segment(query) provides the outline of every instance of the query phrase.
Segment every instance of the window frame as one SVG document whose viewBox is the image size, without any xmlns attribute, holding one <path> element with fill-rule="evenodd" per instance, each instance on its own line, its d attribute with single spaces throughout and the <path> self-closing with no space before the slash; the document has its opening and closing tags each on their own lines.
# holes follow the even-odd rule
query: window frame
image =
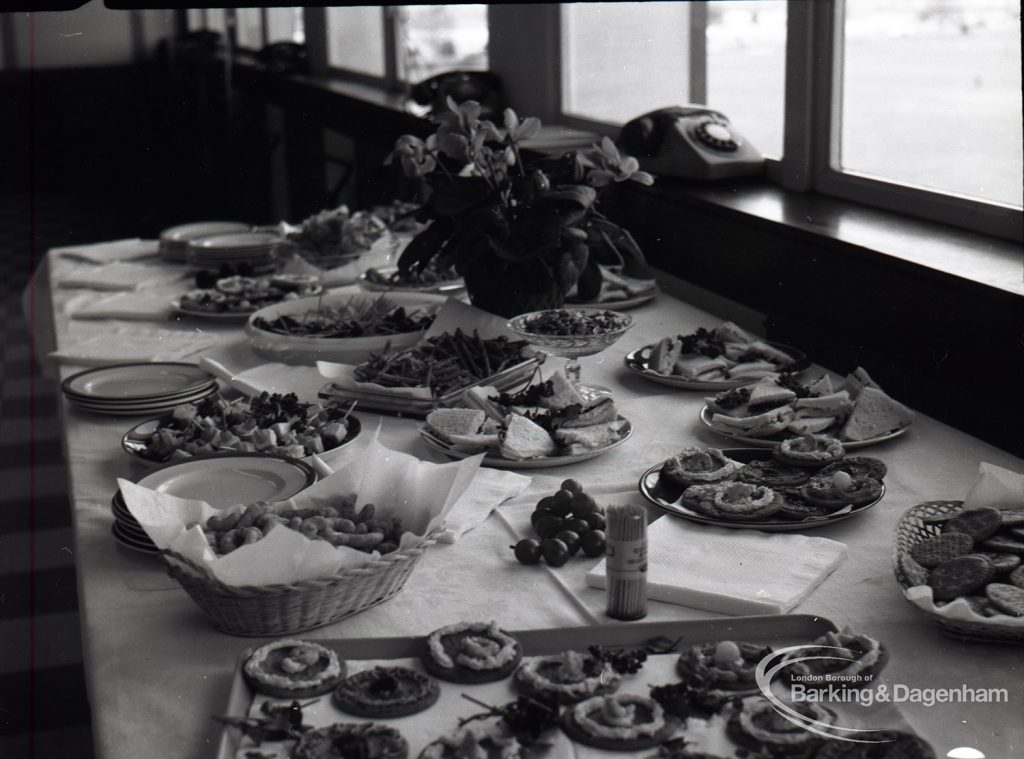
<svg viewBox="0 0 1024 759">
<path fill-rule="evenodd" d="M 841 81 L 842 21 L 845 0 L 821 0 L 810 2 L 787 1 L 786 69 L 782 159 L 766 158 L 766 177 L 787 189 L 822 194 L 1007 239 L 1022 241 L 1022 208 L 942 191 L 922 188 L 839 168 L 841 113 Z M 552 14 L 552 23 L 557 24 L 557 102 L 551 107 L 560 123 L 614 137 L 622 126 L 565 112 L 564 90 L 567 73 L 561 50 L 564 41 L 561 12 Z M 693 42 L 706 27 L 708 0 L 691 2 L 690 89 L 693 104 L 706 104 L 706 49 L 701 61 L 695 60 L 702 52 Z"/>
<path fill-rule="evenodd" d="M 782 159 L 766 158 L 766 178 L 788 190 L 812 192 L 1015 241 L 1024 241 L 1024 211 L 1018 207 L 900 183 L 838 168 L 839 134 L 841 114 L 841 67 L 843 0 L 787 1 L 786 63 Z M 544 44 L 539 44 L 536 24 L 501 29 L 503 37 L 522 38 L 523 49 L 533 49 L 545 71 L 557 71 L 552 87 L 519 87 L 521 94 L 515 104 L 520 111 L 541 116 L 547 122 L 615 137 L 622 125 L 567 113 L 564 109 L 563 2 L 535 6 L 523 6 L 523 12 L 544 21 Z M 327 51 L 327 19 L 325 6 L 304 8 L 305 34 L 313 73 L 381 88 L 390 93 L 406 92 L 409 84 L 399 79 L 399 13 L 392 6 L 383 6 L 384 70 L 382 77 L 329 65 Z M 706 45 L 690 45 L 690 89 L 694 102 L 706 101 Z M 707 0 L 690 1 L 691 40 L 704 37 L 693 32 L 707 27 Z M 492 57 L 492 69 L 506 81 L 515 81 L 514 73 L 501 68 L 516 65 L 515 60 L 496 61 Z M 488 20 L 493 28 L 493 17 L 489 11 Z"/>
</svg>

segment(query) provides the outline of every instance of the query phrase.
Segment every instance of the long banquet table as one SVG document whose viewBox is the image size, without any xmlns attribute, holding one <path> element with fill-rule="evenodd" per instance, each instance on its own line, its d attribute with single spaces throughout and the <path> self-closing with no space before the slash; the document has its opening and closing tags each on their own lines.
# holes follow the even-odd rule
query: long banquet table
<svg viewBox="0 0 1024 759">
<path fill-rule="evenodd" d="M 64 431 L 71 486 L 85 667 L 92 710 L 97 757 L 110 759 L 158 756 L 197 759 L 214 755 L 220 730 L 210 716 L 224 713 L 236 655 L 250 641 L 216 632 L 155 558 L 126 551 L 112 540 L 110 500 L 118 477 L 133 477 L 143 469 L 120 449 L 121 434 L 135 422 L 131 418 L 95 416 L 63 404 Z M 595 460 L 539 473 L 528 491 L 453 544 L 431 547 L 402 592 L 391 601 L 308 635 L 313 638 L 368 637 L 420 634 L 462 619 L 492 619 L 513 630 L 607 623 L 603 592 L 586 587 L 583 575 L 593 562 L 576 559 L 559 569 L 515 564 L 508 547 L 516 530 L 524 533 L 532 503 L 565 476 L 580 479 L 605 502 L 643 501 L 636 489 L 637 478 L 649 466 L 685 445 L 726 445 L 697 420 L 703 394 L 670 389 L 629 374 L 621 364 L 624 352 L 668 334 L 684 333 L 737 315 L 730 311 L 711 314 L 664 293 L 654 302 L 631 311 L 636 324 L 621 342 L 600 355 L 582 360 L 584 379 L 610 387 L 636 431 L 626 444 Z M 944 756 L 952 747 L 972 746 L 992 758 L 1024 755 L 1024 649 L 1007 645 L 955 642 L 907 604 L 894 580 L 890 562 L 891 538 L 900 513 L 922 500 L 961 498 L 984 461 L 1024 473 L 1023 461 L 933 419 L 920 415 L 908 435 L 865 451 L 888 464 L 887 492 L 881 504 L 859 517 L 807 533 L 847 543 L 849 558 L 793 612 L 820 615 L 879 638 L 892 650 L 884 681 L 919 688 L 985 687 L 1009 689 L 1009 704 L 901 704 L 903 717 Z M 40 348 L 66 348 L 94 336 L 144 326 L 141 322 L 68 320 L 64 306 L 83 292 L 55 286 L 66 263 L 51 253 L 37 274 L 35 290 L 28 294 Z M 381 424 L 383 444 L 428 460 L 443 461 L 419 440 L 416 421 L 359 411 L 365 425 Z M 238 339 L 238 328 L 193 321 L 160 325 L 217 341 Z M 651 602 L 648 620 L 689 620 L 715 616 L 681 606 Z M 183 282 L 154 289 L 153 298 L 170 298 Z M 153 272 L 168 273 L 170 265 L 152 261 Z M 62 364 L 61 377 L 81 369 Z"/>
</svg>

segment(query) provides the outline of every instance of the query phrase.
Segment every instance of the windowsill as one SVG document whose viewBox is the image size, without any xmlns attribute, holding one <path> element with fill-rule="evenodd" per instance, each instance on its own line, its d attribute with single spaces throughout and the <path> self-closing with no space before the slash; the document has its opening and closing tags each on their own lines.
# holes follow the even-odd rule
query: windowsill
<svg viewBox="0 0 1024 759">
<path fill-rule="evenodd" d="M 996 289 L 1015 295 L 1024 295 L 1024 256 L 1018 243 L 818 194 L 788 191 L 757 177 L 713 183 L 662 178 L 651 188 L 638 191 L 657 193 L 662 197 L 679 199 L 748 217 L 756 222 L 787 227 L 793 234 L 823 238 L 859 249 L 863 254 L 884 256 L 901 266 L 918 268 L 932 276 L 953 277 L 973 285 Z"/>
<path fill-rule="evenodd" d="M 744 216 L 755 224 L 784 228 L 790 233 L 848 246 L 863 256 L 886 258 L 888 262 L 923 276 L 957 279 L 967 286 L 994 289 L 1011 295 L 1024 296 L 1024 273 L 1022 251 L 1018 243 L 822 195 L 789 191 L 758 177 L 711 183 L 661 177 L 652 188 L 634 187 L 635 192 L 654 193 L 660 198 Z M 404 96 L 373 85 L 327 77 L 293 76 L 281 81 L 348 101 L 346 111 L 363 106 L 386 111 L 401 119 L 408 129 L 424 135 L 430 131 L 424 120 L 407 111 Z M 538 145 L 541 150 L 563 148 L 590 142 L 592 133 L 552 124 L 552 134 L 557 134 L 556 145 Z M 259 69 L 254 65 L 240 62 L 238 68 Z"/>
</svg>

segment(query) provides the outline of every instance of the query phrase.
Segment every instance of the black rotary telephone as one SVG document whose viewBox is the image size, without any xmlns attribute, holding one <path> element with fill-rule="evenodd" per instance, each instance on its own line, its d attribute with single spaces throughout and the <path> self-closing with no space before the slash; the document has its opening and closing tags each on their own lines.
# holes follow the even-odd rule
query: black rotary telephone
<svg viewBox="0 0 1024 759">
<path fill-rule="evenodd" d="M 636 157 L 643 169 L 659 175 L 699 179 L 713 179 L 758 174 L 763 170 L 763 157 L 747 140 L 738 133 L 724 114 L 701 106 L 676 106 L 649 112 L 623 125 L 619 142 L 626 152 Z"/>
</svg>

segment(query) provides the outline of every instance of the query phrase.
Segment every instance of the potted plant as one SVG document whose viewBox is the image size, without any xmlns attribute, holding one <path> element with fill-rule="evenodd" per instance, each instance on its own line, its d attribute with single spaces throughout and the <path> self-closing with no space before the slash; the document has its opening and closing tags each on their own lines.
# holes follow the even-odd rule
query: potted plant
<svg viewBox="0 0 1024 759">
<path fill-rule="evenodd" d="M 504 129 L 480 118 L 481 106 L 473 100 L 457 104 L 449 97 L 447 111 L 434 117 L 438 129 L 425 140 L 411 135 L 400 136 L 386 162 L 399 161 L 406 175 L 420 179 L 423 199 L 415 218 L 429 225 L 414 238 L 399 257 L 398 268 L 404 273 L 419 271 L 437 256 L 441 268 L 453 265 L 464 278 L 471 301 L 478 307 L 509 317 L 528 311 L 561 306 L 574 285 L 581 300 L 595 300 L 603 278 L 598 264 L 622 265 L 628 274 L 644 267 L 643 255 L 630 234 L 601 214 L 596 207 L 600 194 L 615 183 L 630 180 L 650 185 L 654 178 L 639 170 L 636 159 L 622 156 L 609 137 L 588 149 L 569 152 L 558 158 L 525 160 L 520 144 L 538 134 L 542 123 L 536 118 L 519 119 L 512 109 L 504 110 Z"/>
</svg>

